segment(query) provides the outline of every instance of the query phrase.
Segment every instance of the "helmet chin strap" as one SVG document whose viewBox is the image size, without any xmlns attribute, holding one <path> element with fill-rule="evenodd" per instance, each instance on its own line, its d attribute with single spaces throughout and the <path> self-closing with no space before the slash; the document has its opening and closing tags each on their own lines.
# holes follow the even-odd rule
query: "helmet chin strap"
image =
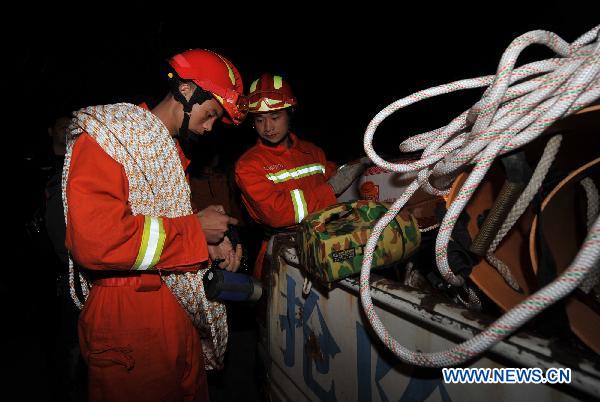
<svg viewBox="0 0 600 402">
<path fill-rule="evenodd" d="M 174 82 L 170 89 L 173 95 L 176 100 L 183 105 L 184 114 L 181 126 L 178 131 L 177 135 L 179 143 L 186 158 L 192 160 L 194 143 L 196 143 L 195 139 L 188 129 L 189 127 L 189 121 L 194 104 L 198 104 L 200 105 L 206 101 L 212 99 L 212 94 L 198 86 L 197 85 L 188 101 L 179 90 L 178 86 Z"/>
</svg>

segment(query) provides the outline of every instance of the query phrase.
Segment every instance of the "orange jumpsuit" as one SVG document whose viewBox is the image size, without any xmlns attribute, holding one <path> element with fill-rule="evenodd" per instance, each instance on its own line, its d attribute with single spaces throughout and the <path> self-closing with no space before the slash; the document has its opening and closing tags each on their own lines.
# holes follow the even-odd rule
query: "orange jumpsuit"
<svg viewBox="0 0 600 402">
<path fill-rule="evenodd" d="M 235 171 L 236 182 L 242 193 L 242 200 L 252 218 L 262 225 L 272 228 L 283 228 L 297 224 L 309 214 L 324 208 L 337 202 L 332 187 L 326 182 L 335 172 L 335 164 L 326 160 L 324 152 L 314 144 L 299 139 L 292 132 L 290 136 L 292 144 L 289 148 L 284 145 L 273 147 L 266 146 L 259 140 L 257 144 L 242 155 L 236 164 Z M 266 239 L 262 244 L 254 269 L 254 276 L 260 279 L 262 272 L 262 264 L 266 250 Z"/>
<path fill-rule="evenodd" d="M 200 337 L 192 322 L 166 285 L 161 284 L 160 271 L 196 271 L 208 257 L 206 241 L 198 219 L 195 215 L 172 218 L 152 218 L 139 215 L 133 216 L 128 205 L 128 181 L 123 167 L 108 155 L 87 133 L 83 133 L 74 145 L 67 187 L 68 213 L 66 237 L 66 244 L 77 264 L 90 271 L 94 284 L 79 319 L 79 335 L 82 354 L 88 365 L 89 399 L 95 401 L 208 401 L 208 390 Z M 154 255 L 155 266 L 143 274 L 130 271 L 151 248 Z M 148 235 L 151 224 L 160 222 L 164 230 L 164 242 L 149 242 Z M 178 149 L 185 168 L 189 163 Z"/>
</svg>

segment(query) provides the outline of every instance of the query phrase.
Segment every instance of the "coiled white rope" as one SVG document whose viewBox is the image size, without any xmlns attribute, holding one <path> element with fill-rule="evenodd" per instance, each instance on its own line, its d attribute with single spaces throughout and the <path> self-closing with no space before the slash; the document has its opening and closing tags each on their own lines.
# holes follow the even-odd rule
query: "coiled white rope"
<svg viewBox="0 0 600 402">
<path fill-rule="evenodd" d="M 431 353 L 416 353 L 400 345 L 388 332 L 375 312 L 370 295 L 369 277 L 373 251 L 381 232 L 420 187 L 432 194 L 444 195 L 448 190 L 435 188 L 429 181 L 429 177 L 455 174 L 463 166 L 469 164 L 475 165 L 457 197 L 449 207 L 439 229 L 435 250 L 437 267 L 445 280 L 455 286 L 463 286 L 464 278 L 453 274 L 448 264 L 447 247 L 455 222 L 495 159 L 500 155 L 518 148 L 538 137 L 553 122 L 577 111 L 600 97 L 600 41 L 598 37 L 600 25 L 582 36 L 570 45 L 554 33 L 540 30 L 529 32 L 515 39 L 503 54 L 496 75 L 463 80 L 421 91 L 392 103 L 376 115 L 367 128 L 364 138 L 364 147 L 367 154 L 376 165 L 389 170 L 404 173 L 418 171 L 417 177 L 375 226 L 366 246 L 360 278 L 360 294 L 364 310 L 373 328 L 382 341 L 402 360 L 421 366 L 438 367 L 459 364 L 483 352 L 512 333 L 515 329 L 576 288 L 600 258 L 600 218 L 596 220 L 574 262 L 559 278 L 515 307 L 477 336 L 447 351 Z M 420 160 L 409 164 L 390 163 L 379 157 L 371 146 L 375 131 L 381 122 L 399 109 L 430 97 L 459 90 L 488 86 L 481 100 L 444 127 L 414 136 L 403 142 L 399 149 L 406 152 L 424 150 Z M 559 57 L 533 63 L 514 69 L 519 54 L 530 44 L 542 44 L 553 50 Z"/>
<path fill-rule="evenodd" d="M 587 225 L 588 229 L 592 226 L 594 221 L 600 215 L 600 194 L 594 182 L 590 177 L 585 177 L 580 183 L 586 193 L 587 203 Z M 586 277 L 580 286 L 580 289 L 587 294 L 600 282 L 600 261 L 597 261 L 595 269 L 588 275 Z"/>
<path fill-rule="evenodd" d="M 541 158 L 533 173 L 529 182 L 511 209 L 502 225 L 488 249 L 486 256 L 486 260 L 497 269 L 509 286 L 517 291 L 521 290 L 519 285 L 506 264 L 493 254 L 497 247 L 505 236 L 525 211 L 541 187 L 546 176 L 559 150 L 562 139 L 562 135 L 556 135 L 549 140 L 545 147 Z"/>
<path fill-rule="evenodd" d="M 586 195 L 588 207 L 587 208 L 587 225 L 588 229 L 589 229 L 600 212 L 600 195 L 597 187 L 592 179 L 587 177 L 580 181 L 580 185 L 584 188 Z"/>
</svg>

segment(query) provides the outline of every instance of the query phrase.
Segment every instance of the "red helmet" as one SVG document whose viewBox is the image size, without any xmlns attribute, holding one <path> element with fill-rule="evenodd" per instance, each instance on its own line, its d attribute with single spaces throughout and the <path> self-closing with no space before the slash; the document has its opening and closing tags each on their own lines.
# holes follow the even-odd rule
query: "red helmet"
<svg viewBox="0 0 600 402">
<path fill-rule="evenodd" d="M 223 107 L 226 112 L 222 119 L 223 123 L 238 125 L 245 119 L 248 109 L 247 99 L 243 94 L 243 83 L 240 73 L 232 63 L 224 57 L 209 50 L 193 49 L 173 56 L 168 62 L 182 80 L 190 80 L 206 91 L 210 92 Z"/>
<path fill-rule="evenodd" d="M 259 113 L 272 111 L 291 107 L 296 105 L 296 100 L 289 84 L 283 80 L 281 76 L 264 73 L 260 78 L 252 82 L 248 96 L 249 110 L 250 113 Z"/>
</svg>

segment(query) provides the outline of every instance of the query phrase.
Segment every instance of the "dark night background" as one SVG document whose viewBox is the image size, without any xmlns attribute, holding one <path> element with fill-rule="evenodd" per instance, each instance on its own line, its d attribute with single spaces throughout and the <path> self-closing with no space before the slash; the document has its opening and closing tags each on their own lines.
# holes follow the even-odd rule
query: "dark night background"
<svg viewBox="0 0 600 402">
<path fill-rule="evenodd" d="M 503 3 L 503 7 L 484 2 L 459 5 L 380 5 L 362 10 L 342 8 L 339 13 L 305 12 L 299 3 L 290 3 L 292 15 L 297 10 L 300 18 L 293 20 L 281 16 L 256 13 L 235 24 L 222 15 L 213 22 L 172 20 L 167 22 L 136 20 L 120 21 L 118 17 L 102 23 L 79 24 L 75 21 L 51 24 L 40 31 L 44 33 L 19 51 L 41 111 L 34 115 L 35 141 L 27 141 L 26 151 L 36 153 L 47 139 L 45 135 L 47 120 L 56 114 L 88 105 L 121 102 L 158 102 L 167 91 L 161 71 L 165 60 L 175 53 L 193 47 L 210 48 L 228 57 L 241 71 L 246 91 L 251 81 L 264 71 L 279 73 L 289 80 L 299 101 L 296 125 L 299 134 L 323 147 L 330 159 L 340 163 L 363 154 L 362 136 L 369 121 L 385 105 L 419 90 L 456 80 L 494 73 L 503 51 L 515 37 L 530 30 L 543 29 L 555 32 L 570 42 L 598 23 L 583 1 L 574 9 L 556 1 Z M 395 154 L 401 137 L 440 126 L 471 105 L 482 94 L 479 89 L 425 101 L 402 110 L 382 124 L 375 138 L 377 151 Z M 215 133 L 234 155 L 255 142 L 255 134 L 247 121 L 241 129 L 216 129 Z M 538 45 L 524 51 L 521 63 L 552 56 L 551 52 Z"/>
<path fill-rule="evenodd" d="M 399 2 L 366 2 L 355 8 L 339 5 L 338 11 L 324 11 L 299 2 L 289 3 L 277 13 L 268 14 L 261 11 L 246 15 L 231 5 L 227 12 L 194 16 L 179 7 L 180 16 L 169 21 L 157 21 L 111 16 L 98 23 L 80 22 L 75 18 L 63 21 L 50 20 L 35 27 L 35 34 L 16 49 L 21 94 L 27 97 L 18 141 L 23 145 L 25 168 L 24 192 L 25 220 L 39 207 L 44 183 L 38 169 L 50 155 L 50 140 L 46 130 L 54 118 L 84 106 L 120 102 L 156 104 L 168 91 L 163 74 L 165 59 L 178 52 L 195 47 L 212 49 L 230 59 L 241 72 L 245 88 L 264 71 L 279 73 L 289 81 L 299 102 L 294 122 L 297 134 L 323 148 L 329 159 L 341 164 L 364 154 L 362 139 L 365 128 L 374 115 L 391 102 L 420 90 L 456 80 L 495 73 L 501 54 L 514 38 L 533 29 L 551 30 L 570 43 L 599 22 L 591 2 L 580 2 L 574 7 L 567 2 L 549 1 L 495 3 L 482 2 L 457 5 L 417 2 L 409 5 Z M 8 316 L 20 324 L 12 337 L 15 345 L 25 346 L 16 369 L 17 375 L 23 378 L 35 377 L 39 387 L 24 392 L 36 396 L 31 400 L 45 400 L 52 380 L 47 375 L 51 369 L 52 305 L 43 305 L 52 296 L 53 288 L 38 280 L 31 299 L 21 310 L 12 310 Z M 375 137 L 375 150 L 389 156 L 399 155 L 397 146 L 404 137 L 442 126 L 478 100 L 484 90 L 469 90 L 428 100 L 401 110 L 381 125 Z M 217 127 L 203 142 L 205 150 L 220 152 L 224 166 L 231 166 L 240 155 L 256 141 L 256 135 L 248 120 L 239 128 Z M 552 56 L 551 52 L 539 46 L 525 50 L 518 64 Z M 2 293 L 15 299 L 19 291 L 2 285 Z M 51 272 L 41 276 L 52 282 Z M 201 160 L 209 153 L 200 151 Z M 36 321 L 40 314 L 46 321 Z M 25 253 L 32 252 L 26 244 Z"/>
</svg>

